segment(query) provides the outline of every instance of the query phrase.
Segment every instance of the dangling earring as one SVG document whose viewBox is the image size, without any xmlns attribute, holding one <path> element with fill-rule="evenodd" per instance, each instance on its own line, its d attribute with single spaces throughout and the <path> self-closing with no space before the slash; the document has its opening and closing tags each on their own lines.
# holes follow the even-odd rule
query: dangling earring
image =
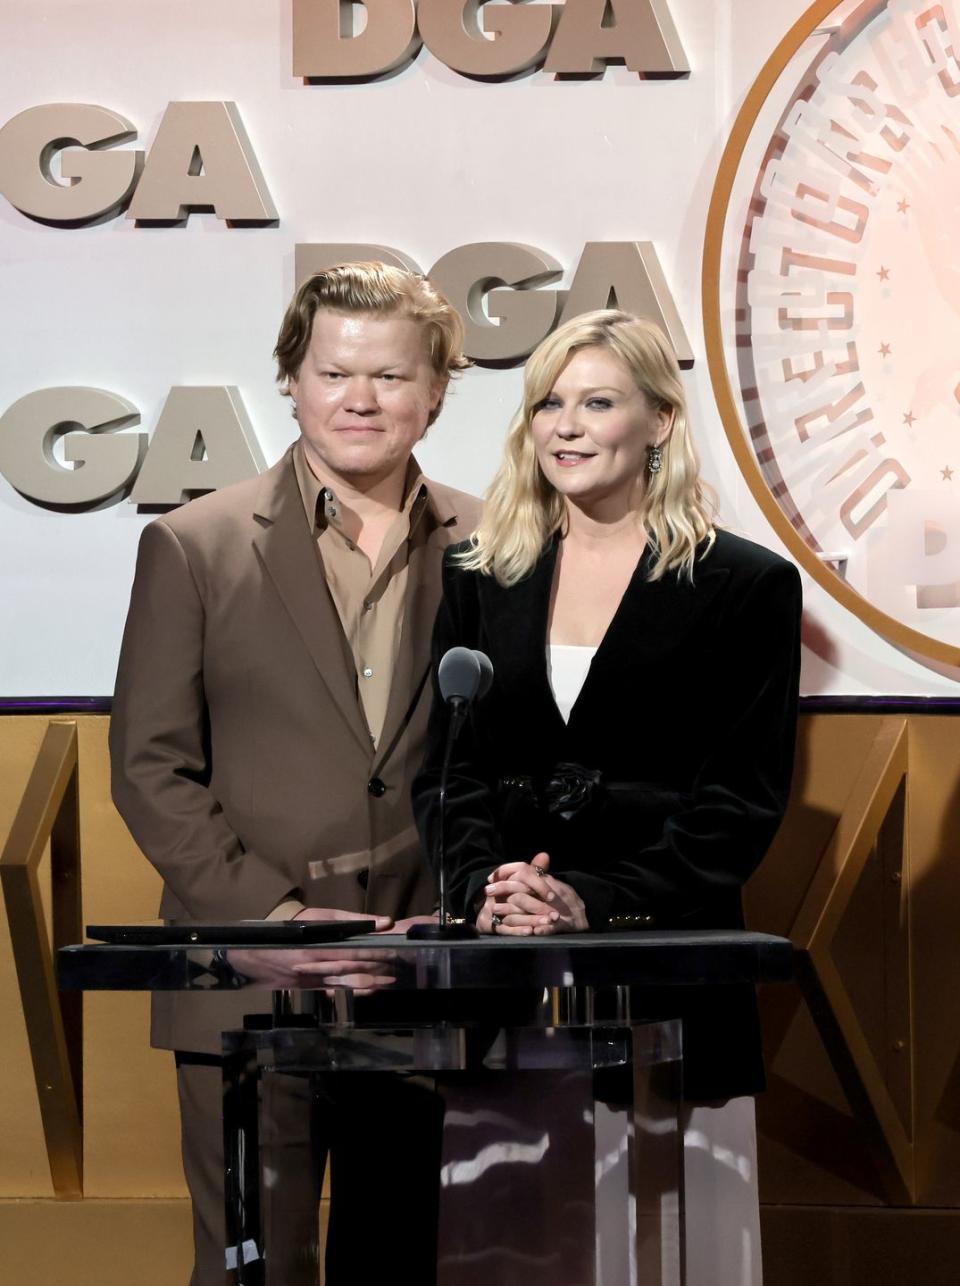
<svg viewBox="0 0 960 1286">
<path fill-rule="evenodd" d="M 650 475 L 656 475 L 661 471 L 663 463 L 662 456 L 662 446 L 654 444 L 647 448 L 648 453 L 647 470 Z"/>
</svg>

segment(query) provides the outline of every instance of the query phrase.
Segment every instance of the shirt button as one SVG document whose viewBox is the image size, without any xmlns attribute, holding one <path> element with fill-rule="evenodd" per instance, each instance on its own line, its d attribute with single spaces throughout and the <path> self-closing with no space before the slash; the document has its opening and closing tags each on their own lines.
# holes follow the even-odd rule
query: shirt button
<svg viewBox="0 0 960 1286">
<path fill-rule="evenodd" d="M 386 791 L 386 785 L 380 778 L 376 777 L 369 780 L 367 787 L 369 794 L 378 798 L 382 797 Z"/>
<path fill-rule="evenodd" d="M 373 603 L 369 601 L 364 601 L 363 608 L 364 612 L 369 612 L 373 608 Z"/>
<path fill-rule="evenodd" d="M 364 667 L 362 671 L 363 677 L 368 678 L 372 677 L 373 673 L 372 668 L 368 667 Z"/>
</svg>

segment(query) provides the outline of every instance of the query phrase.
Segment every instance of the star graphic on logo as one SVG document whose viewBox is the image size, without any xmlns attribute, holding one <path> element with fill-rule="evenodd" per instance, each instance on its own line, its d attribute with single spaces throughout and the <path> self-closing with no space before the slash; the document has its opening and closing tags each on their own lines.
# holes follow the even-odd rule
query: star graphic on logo
<svg viewBox="0 0 960 1286">
<path fill-rule="evenodd" d="M 948 481 L 952 480 L 954 471 L 948 466 L 943 468 L 941 472 L 942 479 Z"/>
<path fill-rule="evenodd" d="M 890 275 L 890 270 L 884 266 L 882 264 L 877 274 L 880 280 L 884 281 L 888 279 Z"/>
<path fill-rule="evenodd" d="M 891 352 L 891 345 L 888 343 L 882 342 L 878 351 L 882 357 L 890 356 Z"/>
<path fill-rule="evenodd" d="M 897 208 L 899 212 L 904 213 L 910 208 L 909 202 L 905 198 L 897 203 Z"/>
<path fill-rule="evenodd" d="M 911 427 L 917 417 L 912 414 L 913 413 L 909 411 L 903 415 L 903 423 Z"/>
</svg>

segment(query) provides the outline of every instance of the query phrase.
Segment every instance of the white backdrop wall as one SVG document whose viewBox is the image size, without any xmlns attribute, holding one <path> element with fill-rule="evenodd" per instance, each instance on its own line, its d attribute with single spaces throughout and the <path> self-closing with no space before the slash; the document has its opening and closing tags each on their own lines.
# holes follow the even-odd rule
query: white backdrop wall
<svg viewBox="0 0 960 1286">
<path fill-rule="evenodd" d="M 193 214 L 183 227 L 143 228 L 120 215 L 95 226 L 65 230 L 31 221 L 0 197 L 0 411 L 41 386 L 84 385 L 108 389 L 133 402 L 150 432 L 172 385 L 237 385 L 269 465 L 279 457 L 295 433 L 287 404 L 276 392 L 270 352 L 294 281 L 294 246 L 303 242 L 372 242 L 396 247 L 426 268 L 451 248 L 476 240 L 534 244 L 564 265 L 566 287 L 586 241 L 653 240 L 696 357 L 685 380 L 706 475 L 718 491 L 725 525 L 776 549 L 783 549 L 741 478 L 715 408 L 706 365 L 700 307 L 700 272 L 706 213 L 717 165 L 737 110 L 764 61 L 806 6 L 803 0 L 670 0 L 691 68 L 688 79 L 643 80 L 620 66 L 591 81 L 557 81 L 541 71 L 496 85 L 464 79 L 423 49 L 412 65 L 379 83 L 306 85 L 291 73 L 291 0 L 5 0 L 0 10 L 0 123 L 43 103 L 95 103 L 117 111 L 138 126 L 137 148 L 148 149 L 169 101 L 234 100 L 280 216 L 276 227 L 229 228 L 212 214 Z M 34 505 L 0 478 L 0 696 L 110 693 L 140 529 L 149 519 L 125 499 L 93 512 L 64 514 Z M 957 694 L 956 674 L 938 671 L 896 650 L 808 581 L 804 692 Z M 418 457 L 430 475 L 470 491 L 482 491 L 492 475 L 521 384 L 520 370 L 473 369 L 459 382 Z"/>
</svg>

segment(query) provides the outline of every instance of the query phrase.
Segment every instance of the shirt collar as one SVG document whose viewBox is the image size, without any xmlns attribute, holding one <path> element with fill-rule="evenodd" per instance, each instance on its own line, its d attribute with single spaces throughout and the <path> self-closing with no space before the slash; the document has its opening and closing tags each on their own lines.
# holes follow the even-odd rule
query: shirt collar
<svg viewBox="0 0 960 1286">
<path fill-rule="evenodd" d="M 334 491 L 318 478 L 309 466 L 301 438 L 293 446 L 293 461 L 296 478 L 308 525 L 312 533 L 324 530 L 328 525 L 341 526 L 340 504 Z M 404 489 L 404 502 L 400 511 L 409 516 L 411 529 L 418 522 L 430 499 L 430 485 L 412 455 L 407 466 Z"/>
</svg>

